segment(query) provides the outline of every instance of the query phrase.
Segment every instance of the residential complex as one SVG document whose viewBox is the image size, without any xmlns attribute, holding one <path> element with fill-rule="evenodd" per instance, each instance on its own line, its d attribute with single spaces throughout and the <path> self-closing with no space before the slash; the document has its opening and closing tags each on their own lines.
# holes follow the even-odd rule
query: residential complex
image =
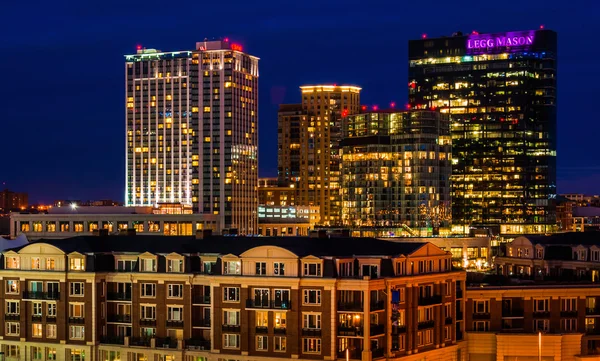
<svg viewBox="0 0 600 361">
<path fill-rule="evenodd" d="M 468 339 L 469 360 L 476 360 L 551 360 L 594 361 L 599 359 L 600 347 L 600 286 L 589 284 L 578 285 L 574 284 L 544 285 L 527 284 L 512 286 L 487 286 L 467 288 L 465 322 Z"/>
<path fill-rule="evenodd" d="M 285 237 L 202 237 L 118 236 L 84 236 L 58 240 L 43 240 L 3 252 L 0 274 L 1 321 L 0 344 L 8 360 L 166 360 L 164 361 L 289 359 L 312 360 L 352 359 L 363 360 L 394 358 L 406 360 L 467 360 L 463 329 L 465 272 L 451 270 L 451 255 L 428 243 L 397 243 L 374 239 Z"/>
<path fill-rule="evenodd" d="M 192 206 L 195 213 L 218 215 L 223 228 L 236 228 L 241 234 L 257 232 L 258 180 L 258 58 L 244 52 L 241 46 L 225 40 L 198 42 L 194 51 L 163 52 L 152 49 L 139 49 L 136 54 L 126 56 L 126 124 L 127 130 L 126 153 L 126 206 L 150 206 L 165 202 Z"/>
<path fill-rule="evenodd" d="M 494 34 L 469 34 L 455 33 L 452 37 L 426 38 L 409 42 L 409 106 L 413 109 L 435 109 L 450 116 L 453 148 L 452 204 L 453 216 L 453 231 L 466 234 L 471 225 L 492 228 L 495 234 L 511 235 L 553 232 L 557 228 L 553 200 L 556 194 L 556 112 L 557 34 L 549 30 L 538 30 Z"/>
<path fill-rule="evenodd" d="M 278 117 L 278 178 L 280 186 L 294 185 L 296 189 L 295 201 L 297 205 L 320 207 L 321 225 L 339 225 L 341 221 L 341 199 L 340 194 L 341 176 L 339 143 L 341 139 L 341 126 L 342 118 L 360 111 L 360 88 L 355 86 L 315 85 L 313 86 L 301 86 L 302 100 L 300 104 L 285 104 L 280 106 Z"/>
<path fill-rule="evenodd" d="M 392 227 L 407 226 L 411 228 L 432 226 L 422 210 L 450 203 L 451 145 L 448 116 L 439 112 L 427 111 L 408 111 L 400 112 L 391 110 L 366 113 L 348 116 L 343 122 L 342 159 L 342 220 L 344 225 L 353 227 L 368 226 L 379 226 Z M 445 224 L 433 224 L 434 228 L 442 225 L 449 226 Z"/>
</svg>

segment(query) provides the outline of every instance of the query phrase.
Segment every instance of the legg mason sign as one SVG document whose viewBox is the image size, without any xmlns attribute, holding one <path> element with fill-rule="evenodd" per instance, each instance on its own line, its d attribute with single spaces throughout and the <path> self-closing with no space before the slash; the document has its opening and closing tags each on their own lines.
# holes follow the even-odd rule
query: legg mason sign
<svg viewBox="0 0 600 361">
<path fill-rule="evenodd" d="M 526 31 L 524 32 L 513 32 L 494 34 L 473 34 L 468 36 L 466 43 L 467 53 L 476 54 L 491 53 L 520 51 L 528 49 L 534 43 L 535 31 Z"/>
</svg>

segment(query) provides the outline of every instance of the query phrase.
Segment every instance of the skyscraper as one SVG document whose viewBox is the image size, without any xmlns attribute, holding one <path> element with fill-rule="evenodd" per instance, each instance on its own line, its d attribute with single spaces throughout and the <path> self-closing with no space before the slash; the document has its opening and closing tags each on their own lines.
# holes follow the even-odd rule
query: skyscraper
<svg viewBox="0 0 600 361">
<path fill-rule="evenodd" d="M 341 119 L 345 116 L 358 113 L 360 108 L 360 88 L 353 86 L 317 85 L 300 87 L 302 92 L 302 104 L 280 105 L 278 124 L 279 132 L 278 144 L 279 148 L 278 180 L 282 185 L 293 183 L 297 189 L 296 204 L 306 206 L 320 206 L 321 224 L 328 225 L 336 225 L 341 223 L 340 171 L 339 143 L 341 139 Z"/>
<path fill-rule="evenodd" d="M 342 160 L 342 178 L 343 224 L 349 226 L 407 227 L 411 228 L 428 226 L 426 217 L 421 208 L 430 209 L 447 205 L 450 199 L 450 174 L 451 142 L 448 115 L 432 111 L 407 111 L 385 110 L 349 116 L 343 121 Z"/>
<path fill-rule="evenodd" d="M 453 173 L 452 180 L 453 230 L 466 233 L 470 225 L 486 226 L 504 235 L 548 232 L 556 228 L 554 204 L 556 189 L 556 76 L 557 34 L 549 29 L 495 34 L 455 34 L 451 37 L 409 41 L 409 105 L 414 109 L 436 109 L 450 115 L 453 144 Z"/>
<path fill-rule="evenodd" d="M 199 41 L 193 51 L 163 52 L 152 49 L 139 49 L 136 55 L 126 55 L 127 144 L 126 189 L 126 205 L 153 205 L 166 202 L 193 206 L 194 212 L 220 215 L 224 228 L 237 228 L 240 233 L 253 233 L 257 232 L 258 138 L 258 58 L 244 53 L 241 45 L 230 43 L 228 39 L 221 41 Z"/>
</svg>

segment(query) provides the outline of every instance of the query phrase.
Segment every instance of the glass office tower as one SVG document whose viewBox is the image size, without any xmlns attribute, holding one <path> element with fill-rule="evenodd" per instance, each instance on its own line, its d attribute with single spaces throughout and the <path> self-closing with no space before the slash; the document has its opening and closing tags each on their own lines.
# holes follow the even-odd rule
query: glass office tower
<svg viewBox="0 0 600 361">
<path fill-rule="evenodd" d="M 542 233 L 553 231 L 556 226 L 554 202 L 556 191 L 556 100 L 557 34 L 549 29 L 495 34 L 468 34 L 456 33 L 452 36 L 432 39 L 426 38 L 409 42 L 409 106 L 413 109 L 435 109 L 450 115 L 453 150 L 452 200 L 453 204 L 453 231 L 466 234 L 471 226 L 487 227 L 503 235 L 513 235 L 527 233 Z"/>
</svg>

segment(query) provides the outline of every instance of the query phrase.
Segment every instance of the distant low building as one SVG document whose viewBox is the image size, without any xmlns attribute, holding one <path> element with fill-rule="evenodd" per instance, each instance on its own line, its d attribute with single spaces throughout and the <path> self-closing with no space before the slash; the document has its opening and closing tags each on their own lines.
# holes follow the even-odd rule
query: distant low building
<svg viewBox="0 0 600 361">
<path fill-rule="evenodd" d="M 216 233 L 221 232 L 221 225 L 218 217 L 210 214 L 187 214 L 184 209 L 178 209 L 176 205 L 169 204 L 162 207 L 131 207 L 115 206 L 81 207 L 77 206 L 49 208 L 47 212 L 43 213 L 15 212 L 11 213 L 10 236 L 15 237 L 23 233 L 31 240 L 43 238 L 50 239 L 64 238 L 82 235 L 92 235 L 95 231 L 104 230 L 110 234 L 114 234 L 134 228 L 137 234 L 178 236 L 187 235 L 192 235 L 201 230 L 209 229 Z"/>
<path fill-rule="evenodd" d="M 258 211 L 259 225 L 259 235 L 268 236 L 308 236 L 311 231 L 319 221 L 320 217 L 319 212 L 319 207 L 313 206 L 281 206 L 259 205 Z"/>
<path fill-rule="evenodd" d="M 498 275 L 523 279 L 540 280 L 585 281 L 600 282 L 600 232 L 572 232 L 541 236 L 519 236 L 506 246 L 506 254 L 495 258 L 495 266 Z"/>
<path fill-rule="evenodd" d="M 2 190 L 4 191 L 0 191 L 0 212 L 8 212 L 14 210 L 19 210 L 24 209 L 28 207 L 28 194 L 11 191 L 7 189 Z"/>
<path fill-rule="evenodd" d="M 572 216 L 573 222 L 572 229 L 573 231 L 582 232 L 596 230 L 594 231 L 600 230 L 600 207 L 574 207 L 572 212 Z"/>
</svg>

